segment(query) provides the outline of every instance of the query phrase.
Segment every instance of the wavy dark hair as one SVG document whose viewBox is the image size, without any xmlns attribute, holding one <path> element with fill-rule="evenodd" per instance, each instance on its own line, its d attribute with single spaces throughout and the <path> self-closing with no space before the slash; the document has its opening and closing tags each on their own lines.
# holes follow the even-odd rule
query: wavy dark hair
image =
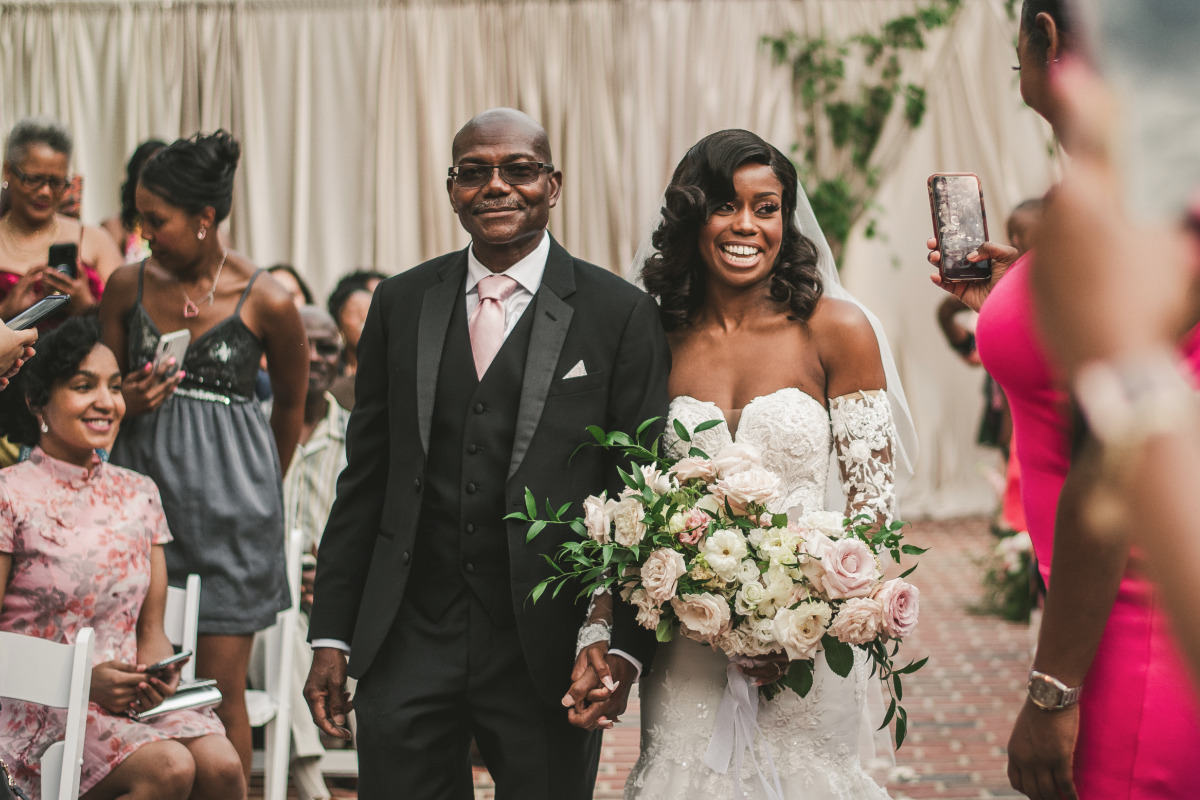
<svg viewBox="0 0 1200 800">
<path fill-rule="evenodd" d="M 121 206 L 120 219 L 126 230 L 133 230 L 137 222 L 138 217 L 135 202 L 136 189 L 140 172 L 148 160 L 156 153 L 167 146 L 166 142 L 156 139 L 149 139 L 138 145 L 127 164 L 127 174 L 120 191 Z"/>
<path fill-rule="evenodd" d="M 77 373 L 81 364 L 96 345 L 101 343 L 101 327 L 95 316 L 69 317 L 52 331 L 40 337 L 36 347 L 36 353 L 13 378 L 8 389 L 0 393 L 0 435 L 5 435 L 15 443 L 33 446 L 40 440 L 40 428 L 32 409 L 40 408 L 48 402 L 51 391 L 56 383 L 67 380 Z"/>
<path fill-rule="evenodd" d="M 339 278 L 327 301 L 327 309 L 337 325 L 341 326 L 340 315 L 350 297 L 355 293 L 361 291 L 368 291 L 368 285 L 370 281 L 375 280 L 381 281 L 389 276 L 384 273 L 376 270 L 366 269 L 360 269 L 346 274 Z"/>
<path fill-rule="evenodd" d="M 241 146 L 234 137 L 222 129 L 209 135 L 197 134 L 187 139 L 179 139 L 155 153 L 144 165 L 139 176 L 140 183 L 172 205 L 182 208 L 190 214 L 199 214 L 206 207 L 215 208 L 217 224 L 228 216 L 231 207 L 235 171 L 241 154 Z"/>
<path fill-rule="evenodd" d="M 734 196 L 733 175 L 744 164 L 762 164 L 770 167 L 782 186 L 783 241 L 770 275 L 770 297 L 789 308 L 789 315 L 803 322 L 810 318 L 823 291 L 817 265 L 818 252 L 814 244 L 800 232 L 794 220 L 798 181 L 795 167 L 783 153 L 753 133 L 735 128 L 711 134 L 694 145 L 680 162 L 665 193 L 662 222 L 650 240 L 657 251 L 642 264 L 642 281 L 648 292 L 659 300 L 664 327 L 670 331 L 688 324 L 704 300 L 708 273 L 698 253 L 697 242 L 700 229 L 715 211 Z"/>
</svg>

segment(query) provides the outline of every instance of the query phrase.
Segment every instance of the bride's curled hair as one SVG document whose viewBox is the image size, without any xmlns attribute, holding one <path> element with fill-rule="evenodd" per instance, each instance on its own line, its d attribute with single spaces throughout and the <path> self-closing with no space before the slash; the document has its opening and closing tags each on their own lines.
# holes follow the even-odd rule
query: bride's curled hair
<svg viewBox="0 0 1200 800">
<path fill-rule="evenodd" d="M 782 152 L 748 130 L 732 129 L 711 134 L 694 145 L 680 162 L 665 193 L 662 222 L 650 239 L 656 251 L 642 264 L 642 281 L 647 291 L 659 300 L 664 327 L 671 331 L 689 323 L 704 300 L 707 280 L 706 267 L 699 257 L 697 243 L 700 229 L 717 209 L 734 196 L 733 174 L 746 163 L 769 165 L 782 186 L 783 241 L 770 274 L 770 296 L 787 307 L 790 315 L 804 322 L 810 318 L 822 293 L 816 246 L 795 225 L 798 177 L 794 166 Z"/>
</svg>

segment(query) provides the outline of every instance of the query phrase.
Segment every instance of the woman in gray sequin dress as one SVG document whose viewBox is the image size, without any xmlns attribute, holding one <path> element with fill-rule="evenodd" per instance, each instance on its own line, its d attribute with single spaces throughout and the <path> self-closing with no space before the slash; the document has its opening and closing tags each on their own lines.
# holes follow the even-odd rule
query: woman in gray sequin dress
<svg viewBox="0 0 1200 800">
<path fill-rule="evenodd" d="M 112 461 L 151 476 L 159 487 L 174 541 L 166 550 L 170 582 L 180 586 L 191 572 L 202 576 L 197 675 L 216 679 L 225 699 L 218 712 L 248 771 L 251 746 L 244 699 L 245 676 L 254 632 L 270 625 L 289 600 L 285 571 L 281 478 L 298 442 L 307 376 L 306 336 L 297 311 L 286 290 L 242 256 L 223 249 L 216 228 L 228 214 L 240 146 L 226 132 L 177 141 L 153 156 L 141 173 L 135 200 L 152 257 L 121 268 L 111 278 L 100 309 L 105 340 L 121 362 L 128 416 L 112 453 Z M 152 366 L 160 335 L 184 328 L 192 334 L 183 362 Z M 265 351 L 275 397 L 270 423 L 254 398 L 255 374 Z"/>
</svg>

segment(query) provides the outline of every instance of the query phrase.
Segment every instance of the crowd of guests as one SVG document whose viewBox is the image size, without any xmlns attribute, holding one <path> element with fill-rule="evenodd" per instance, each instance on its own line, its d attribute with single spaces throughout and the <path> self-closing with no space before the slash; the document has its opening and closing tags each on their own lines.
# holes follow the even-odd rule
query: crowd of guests
<svg viewBox="0 0 1200 800">
<path fill-rule="evenodd" d="M 0 628 L 69 642 L 80 627 L 94 627 L 98 642 L 81 791 L 88 798 L 234 798 L 245 795 L 253 744 L 245 700 L 255 638 L 290 603 L 283 559 L 285 530 L 304 537 L 306 606 L 311 605 L 312 565 L 345 456 L 345 429 L 353 400 L 354 352 L 380 272 L 357 271 L 342 277 L 323 310 L 299 271 L 282 263 L 264 271 L 233 249 L 221 225 L 229 213 L 240 147 L 225 131 L 173 142 L 143 142 L 129 161 L 119 215 L 94 228 L 62 212 L 70 181 L 71 135 L 54 119 L 21 120 L 9 134 L 4 156 L 4 214 L 0 219 L 0 319 L 9 320 L 53 292 L 71 295 L 64 309 L 29 331 L 0 330 L 0 482 Z M 202 578 L 196 674 L 215 680 L 223 699 L 216 711 L 173 713 L 143 724 L 125 714 L 154 707 L 179 685 L 178 667 L 159 678 L 144 669 L 172 650 L 161 629 L 166 587 L 194 574 Z M 19 785 L 36 788 L 39 750 L 62 733 L 63 720 L 40 706 L 6 700 L 0 710 L 0 753 L 16 768 Z M 293 782 L 305 799 L 330 796 L 316 763 L 323 751 L 314 725 L 295 714 Z M 78 255 L 75 274 L 48 267 L 49 246 L 75 242 Z M 184 359 L 158 356 L 161 335 L 182 331 L 189 337 Z M 310 655 L 301 630 L 296 707 Z"/>
</svg>

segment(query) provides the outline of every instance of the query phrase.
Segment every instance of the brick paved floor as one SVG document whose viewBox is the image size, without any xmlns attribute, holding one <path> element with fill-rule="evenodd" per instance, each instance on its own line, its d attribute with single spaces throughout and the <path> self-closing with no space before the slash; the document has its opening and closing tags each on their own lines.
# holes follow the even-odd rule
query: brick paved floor
<svg viewBox="0 0 1200 800">
<path fill-rule="evenodd" d="M 926 798 L 981 798 L 1020 797 L 1007 784 L 1004 747 L 1019 704 L 1030 659 L 1031 634 L 1028 627 L 972 614 L 968 609 L 980 599 L 980 569 L 975 562 L 995 543 L 983 518 L 919 523 L 908 534 L 909 542 L 931 548 L 911 578 L 922 591 L 921 623 L 901 652 L 904 659 L 931 656 L 924 670 L 905 680 L 905 705 L 909 714 L 909 738 L 897 755 L 901 778 L 888 785 L 895 800 Z M 636 698 L 620 724 L 605 735 L 594 800 L 621 798 L 624 781 L 637 756 L 639 735 Z M 476 770 L 476 800 L 490 800 L 494 796 L 485 770 Z M 335 791 L 335 797 L 354 797 L 353 792 Z"/>
</svg>

